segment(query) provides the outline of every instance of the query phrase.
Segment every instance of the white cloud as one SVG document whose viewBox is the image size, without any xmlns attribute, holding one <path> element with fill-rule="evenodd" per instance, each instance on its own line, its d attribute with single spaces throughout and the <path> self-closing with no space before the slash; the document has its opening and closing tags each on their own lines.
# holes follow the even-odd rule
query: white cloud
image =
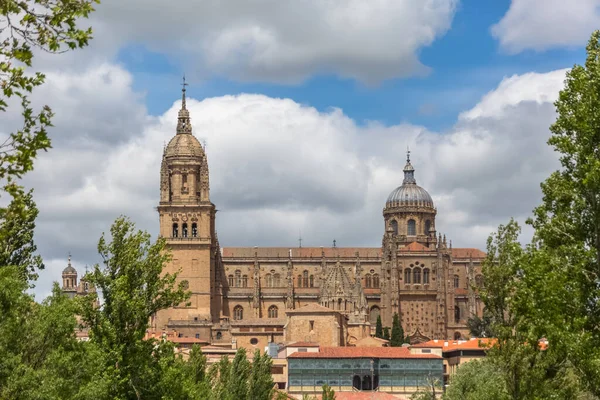
<svg viewBox="0 0 600 400">
<path fill-rule="evenodd" d="M 575 1 L 555 0 L 512 0 L 509 10 L 498 23 L 492 26 L 491 32 L 500 42 L 501 47 L 509 53 L 518 53 L 524 50 L 529 49 L 540 51 L 555 47 L 572 46 L 579 46 L 584 44 L 593 30 L 598 29 L 600 25 L 600 0 L 579 0 Z"/>
<path fill-rule="evenodd" d="M 317 73 L 330 73 L 371 83 L 385 79 L 427 73 L 427 68 L 420 63 L 417 53 L 423 47 L 429 45 L 449 29 L 458 0 L 362 0 L 252 1 L 242 0 L 208 1 L 179 0 L 176 6 L 167 6 L 160 0 L 104 1 L 92 17 L 92 24 L 98 33 L 96 39 L 117 47 L 135 43 L 184 61 L 186 72 L 192 71 L 200 76 L 215 74 L 248 81 L 297 82 Z"/>
<path fill-rule="evenodd" d="M 540 200 L 539 183 L 557 166 L 556 155 L 545 144 L 554 115 L 553 101 L 564 76 L 564 70 L 545 74 L 528 74 L 507 78 L 472 109 L 464 113 L 451 131 L 441 134 L 410 124 L 387 126 L 374 122 L 362 127 L 337 108 L 322 112 L 287 99 L 247 94 L 188 101 L 195 135 L 207 143 L 211 183 L 211 199 L 218 207 L 217 225 L 221 246 L 295 246 L 300 231 L 306 246 L 330 245 L 335 238 L 339 246 L 379 246 L 383 232 L 381 212 L 388 194 L 401 183 L 406 146 L 410 144 L 418 183 L 431 193 L 438 208 L 438 230 L 447 234 L 456 247 L 484 246 L 487 234 L 513 215 L 522 221 Z M 42 156 L 26 182 L 36 188 L 35 197 L 41 210 L 36 235 L 41 254 L 51 263 L 39 283 L 38 293 L 47 293 L 50 281 L 60 279 L 60 262 L 70 250 L 77 265 L 96 263 L 95 247 L 99 236 L 119 214 L 129 215 L 140 227 L 156 234 L 160 159 L 164 142 L 174 135 L 179 100 L 161 116 L 149 118 L 131 86 L 131 76 L 120 67 L 105 65 L 66 80 L 64 75 L 54 74 L 48 76 L 55 112 L 70 116 L 57 119 L 55 148 Z M 99 121 L 86 129 L 83 121 Z M 70 89 L 71 81 L 83 90 Z M 109 124 L 113 112 L 120 116 Z"/>
</svg>

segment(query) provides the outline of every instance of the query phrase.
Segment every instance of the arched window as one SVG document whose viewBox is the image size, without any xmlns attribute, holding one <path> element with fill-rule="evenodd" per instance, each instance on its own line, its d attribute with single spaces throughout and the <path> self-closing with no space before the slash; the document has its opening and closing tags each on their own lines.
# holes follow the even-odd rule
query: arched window
<svg viewBox="0 0 600 400">
<path fill-rule="evenodd" d="M 222 338 L 222 332 L 217 332 L 216 334 L 216 338 L 217 340 L 221 340 Z"/>
<path fill-rule="evenodd" d="M 369 320 L 372 325 L 374 325 L 377 323 L 377 319 L 380 315 L 380 309 L 378 306 L 374 306 L 372 307 L 371 307 L 369 315 Z"/>
<path fill-rule="evenodd" d="M 173 225 L 172 233 L 172 237 L 177 238 L 178 236 L 178 225 L 179 224 L 175 223 Z"/>
<path fill-rule="evenodd" d="M 273 283 L 273 287 L 279 287 L 281 286 L 280 281 L 280 274 L 275 274 L 274 276 Z"/>
<path fill-rule="evenodd" d="M 233 275 L 229 275 L 228 277 L 228 281 L 229 287 L 234 287 L 234 277 Z"/>
<path fill-rule="evenodd" d="M 413 283 L 418 284 L 422 283 L 421 282 L 421 269 L 419 268 L 415 268 L 413 271 Z"/>
<path fill-rule="evenodd" d="M 411 270 L 407 268 L 404 272 L 404 278 L 405 284 L 410 284 L 411 282 Z"/>
<path fill-rule="evenodd" d="M 272 277 L 271 274 L 266 274 L 265 279 L 267 289 L 268 288 L 273 287 Z"/>
<path fill-rule="evenodd" d="M 425 223 L 425 229 L 424 233 L 425 235 L 429 235 L 430 234 L 431 226 L 431 222 L 430 220 L 426 220 Z"/>
<path fill-rule="evenodd" d="M 461 340 L 462 336 L 460 332 L 455 332 L 454 335 L 454 340 Z"/>
<path fill-rule="evenodd" d="M 309 280 L 309 285 L 311 288 L 314 287 L 314 276 L 312 275 L 310 275 Z"/>
<path fill-rule="evenodd" d="M 298 287 L 302 287 L 302 275 L 298 275 L 298 281 L 297 285 Z"/>
<path fill-rule="evenodd" d="M 248 277 L 247 275 L 243 275 L 242 278 L 242 287 L 247 288 L 248 286 Z"/>
<path fill-rule="evenodd" d="M 370 274 L 367 274 L 365 277 L 365 287 L 367 288 L 371 288 L 372 286 L 372 278 Z"/>
<path fill-rule="evenodd" d="M 458 275 L 454 275 L 453 281 L 454 285 L 454 288 L 459 288 L 460 283 L 460 279 Z"/>
<path fill-rule="evenodd" d="M 234 320 L 242 320 L 243 318 L 243 307 L 239 305 L 238 305 L 234 307 Z"/>
<path fill-rule="evenodd" d="M 241 276 L 241 272 L 240 270 L 236 270 L 235 273 L 235 287 L 241 287 L 242 281 Z"/>
<path fill-rule="evenodd" d="M 378 274 L 374 274 L 373 277 L 373 287 L 375 288 L 379 288 L 380 283 L 379 282 L 379 276 Z"/>
<path fill-rule="evenodd" d="M 457 304 L 454 309 L 454 315 L 455 323 L 459 323 L 461 319 L 461 313 L 460 308 Z"/>
<path fill-rule="evenodd" d="M 416 224 L 415 220 L 411 219 L 407 221 L 407 235 L 410 236 L 416 236 Z"/>
<path fill-rule="evenodd" d="M 192 237 L 197 237 L 197 225 L 196 223 L 192 223 Z"/>
<path fill-rule="evenodd" d="M 188 227 L 187 223 L 183 223 L 182 226 L 182 237 L 187 238 L 188 236 Z"/>
<path fill-rule="evenodd" d="M 390 228 L 391 226 L 394 235 L 397 235 L 398 233 L 398 224 L 396 220 L 392 220 L 390 223 Z"/>
<path fill-rule="evenodd" d="M 277 306 L 273 305 L 269 307 L 268 312 L 268 318 L 277 318 L 278 316 L 278 310 Z"/>
<path fill-rule="evenodd" d="M 303 287 L 308 287 L 309 283 L 308 278 L 308 271 L 305 270 L 303 273 Z"/>
<path fill-rule="evenodd" d="M 427 268 L 426 267 L 423 271 L 423 284 L 429 284 L 430 282 L 430 270 Z"/>
<path fill-rule="evenodd" d="M 475 283 L 477 288 L 482 288 L 483 286 L 483 276 L 481 275 L 477 275 L 475 278 Z"/>
</svg>

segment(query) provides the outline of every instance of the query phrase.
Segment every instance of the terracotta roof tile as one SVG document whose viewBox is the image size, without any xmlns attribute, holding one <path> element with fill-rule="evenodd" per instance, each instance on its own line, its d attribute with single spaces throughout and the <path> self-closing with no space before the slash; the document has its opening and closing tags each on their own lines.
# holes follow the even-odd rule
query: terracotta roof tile
<svg viewBox="0 0 600 400">
<path fill-rule="evenodd" d="M 412 251 L 417 251 L 421 252 L 426 251 L 436 251 L 434 250 L 429 248 L 417 242 L 413 242 L 408 245 L 399 249 L 401 251 L 409 252 Z"/>
<path fill-rule="evenodd" d="M 455 258 L 467 258 L 471 257 L 474 259 L 482 259 L 486 257 L 486 253 L 478 249 L 474 248 L 453 248 L 452 251 L 452 256 Z"/>
<path fill-rule="evenodd" d="M 408 347 L 322 347 L 319 352 L 296 352 L 290 355 L 289 358 L 393 358 L 397 359 L 428 358 L 440 359 L 441 357 L 431 354 L 411 354 L 411 353 Z"/>
<path fill-rule="evenodd" d="M 322 258 L 322 250 L 327 258 L 336 258 L 338 255 L 343 258 L 354 258 L 357 251 L 360 258 L 377 258 L 381 257 L 381 248 L 349 247 L 345 248 L 341 247 L 303 247 L 301 248 L 291 248 L 293 258 Z M 257 247 L 256 249 L 252 247 L 222 247 L 223 254 L 223 258 L 253 258 L 256 250 L 259 258 L 288 258 L 290 248 L 286 247 Z"/>
<path fill-rule="evenodd" d="M 466 340 L 430 340 L 430 341 L 417 344 L 410 346 L 413 348 L 441 348 L 443 352 L 449 352 L 457 350 L 484 350 L 495 343 L 496 339 L 486 338 L 473 338 Z"/>
</svg>

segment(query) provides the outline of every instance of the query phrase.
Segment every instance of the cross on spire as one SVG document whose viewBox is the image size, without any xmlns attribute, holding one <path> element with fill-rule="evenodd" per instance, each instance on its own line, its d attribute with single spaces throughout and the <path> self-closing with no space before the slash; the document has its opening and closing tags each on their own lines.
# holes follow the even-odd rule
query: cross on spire
<svg viewBox="0 0 600 400">
<path fill-rule="evenodd" d="M 190 85 L 187 82 L 186 84 L 185 74 L 183 75 L 182 84 L 182 109 L 186 109 L 186 86 Z"/>
<path fill-rule="evenodd" d="M 408 146 L 407 147 L 407 163 L 410 163 L 410 150 Z"/>
</svg>

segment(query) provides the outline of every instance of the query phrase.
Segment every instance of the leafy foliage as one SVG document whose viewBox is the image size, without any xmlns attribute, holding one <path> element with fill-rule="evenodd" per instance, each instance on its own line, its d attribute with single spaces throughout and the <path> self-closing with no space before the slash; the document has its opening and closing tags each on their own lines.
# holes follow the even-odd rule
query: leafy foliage
<svg viewBox="0 0 600 400">
<path fill-rule="evenodd" d="M 111 384 L 111 396 L 123 398 L 148 397 L 154 389 L 152 382 L 156 382 L 154 364 L 160 361 L 160 351 L 168 351 L 152 340 L 143 340 L 149 325 L 150 318 L 159 311 L 186 301 L 190 297 L 181 284 L 176 287 L 176 274 L 162 274 L 163 266 L 170 260 L 170 254 L 167 249 L 163 238 L 152 244 L 148 233 L 135 230 L 134 223 L 122 217 L 117 219 L 111 228 L 112 241 L 108 243 L 104 235 L 99 241 L 98 250 L 103 260 L 103 266 L 95 265 L 91 273 L 86 276 L 87 281 L 103 293 L 103 307 L 96 307 L 97 293 L 92 293 L 82 303 L 81 315 L 84 322 L 89 327 L 91 340 L 105 353 L 106 368 L 105 377 Z"/>
<path fill-rule="evenodd" d="M 594 31 L 587 46 L 587 58 L 584 65 L 576 65 L 567 74 L 564 88 L 555 104 L 558 115 L 556 122 L 550 127 L 552 134 L 548 142 L 560 155 L 561 170 L 555 172 L 542 184 L 543 202 L 534 212 L 534 216 L 529 222 L 535 229 L 535 244 L 536 257 L 527 272 L 527 291 L 537 290 L 535 304 L 527 309 L 537 334 L 546 337 L 551 344 L 549 351 L 571 362 L 589 388 L 596 396 L 600 396 L 600 331 L 598 327 L 600 323 L 600 121 L 598 117 L 600 108 L 600 31 Z"/>
<path fill-rule="evenodd" d="M 444 397 L 444 400 L 506 400 L 510 399 L 503 377 L 502 371 L 488 359 L 482 359 L 469 362 L 461 366 L 453 377 L 451 382 Z"/>
</svg>

